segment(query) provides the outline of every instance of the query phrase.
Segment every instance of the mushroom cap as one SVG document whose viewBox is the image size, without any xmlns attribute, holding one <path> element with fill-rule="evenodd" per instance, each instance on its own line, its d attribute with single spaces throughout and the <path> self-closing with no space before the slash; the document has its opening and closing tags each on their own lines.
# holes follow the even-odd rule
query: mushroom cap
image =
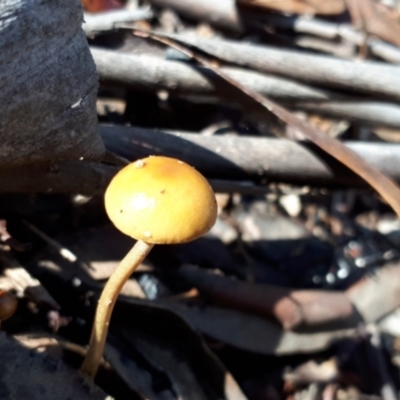
<svg viewBox="0 0 400 400">
<path fill-rule="evenodd" d="M 119 230 L 133 238 L 155 244 L 172 244 L 188 242 L 197 238 L 209 231 L 216 221 L 217 213 L 217 205 L 215 196 L 208 182 L 201 174 L 188 164 L 173 158 L 158 156 L 151 156 L 137 161 L 125 167 L 114 176 L 105 193 L 105 208 L 110 219 Z"/>
<path fill-rule="evenodd" d="M 15 312 L 17 308 L 18 302 L 14 295 L 13 294 L 9 292 L 4 290 L 0 290 L 0 321 L 5 320 L 11 317 Z"/>
</svg>

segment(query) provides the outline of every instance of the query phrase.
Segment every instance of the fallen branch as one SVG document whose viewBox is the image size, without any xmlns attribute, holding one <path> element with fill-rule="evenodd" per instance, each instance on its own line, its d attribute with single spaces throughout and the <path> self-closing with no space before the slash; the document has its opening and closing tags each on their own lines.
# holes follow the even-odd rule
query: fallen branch
<svg viewBox="0 0 400 400">
<path fill-rule="evenodd" d="M 206 136 L 192 133 L 160 131 L 140 128 L 100 125 L 100 132 L 107 148 L 131 161 L 154 154 L 176 157 L 193 165 L 209 178 L 215 191 L 225 193 L 262 194 L 268 192 L 268 186 L 258 186 L 252 182 L 266 179 L 273 181 L 320 185 L 366 185 L 360 178 L 335 160 L 308 143 L 298 143 L 284 139 L 249 137 L 226 135 Z M 0 172 L 0 193 L 79 193 L 85 195 L 102 194 L 113 176 L 117 173 L 120 167 L 86 161 L 69 161 L 55 164 L 12 168 Z M 347 142 L 346 146 L 368 161 L 372 165 L 400 182 L 400 145 L 381 143 Z"/>
<path fill-rule="evenodd" d="M 265 317 L 275 317 L 286 330 L 292 330 L 299 327 L 312 326 L 347 320 L 353 317 L 357 321 L 357 313 L 350 302 L 343 293 L 318 290 L 298 290 L 265 284 L 246 283 L 206 272 L 200 269 L 184 268 L 179 271 L 179 276 L 197 288 L 202 293 L 213 300 L 216 305 L 220 305 Z"/>
<path fill-rule="evenodd" d="M 352 286 L 344 292 L 332 292 L 320 290 L 300 290 L 269 285 L 249 283 L 224 277 L 198 269 L 188 268 L 179 269 L 179 275 L 202 292 L 212 298 L 217 304 L 263 316 L 275 316 L 287 330 L 299 326 L 310 326 L 330 322 L 335 322 L 343 321 L 343 326 L 347 323 L 356 324 L 362 321 L 366 323 L 374 323 L 400 306 L 400 262 L 393 262 L 377 270 L 374 276 L 367 276 Z"/>
<path fill-rule="evenodd" d="M 285 139 L 246 136 L 224 135 L 206 136 L 192 133 L 159 131 L 140 128 L 105 125 L 100 125 L 100 133 L 108 149 L 131 161 L 151 155 L 166 155 L 178 158 L 193 165 L 209 178 L 220 179 L 247 179 L 251 178 L 304 183 L 361 185 L 363 181 L 350 171 L 331 157 L 320 151 L 306 142 L 298 143 Z M 346 146 L 369 162 L 373 166 L 395 179 L 400 180 L 400 145 L 381 143 L 347 142 Z"/>
</svg>

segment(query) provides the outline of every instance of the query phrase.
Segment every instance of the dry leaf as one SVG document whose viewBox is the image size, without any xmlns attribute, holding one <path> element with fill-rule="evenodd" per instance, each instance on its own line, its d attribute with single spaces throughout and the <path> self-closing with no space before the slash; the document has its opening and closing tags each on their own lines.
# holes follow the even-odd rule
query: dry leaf
<svg viewBox="0 0 400 400">
<path fill-rule="evenodd" d="M 122 3 L 118 0 L 82 0 L 82 3 L 84 7 L 85 11 L 96 13 L 96 12 L 100 12 L 115 9 L 121 8 L 123 7 Z"/>
<path fill-rule="evenodd" d="M 367 33 L 375 35 L 400 47 L 400 24 L 397 20 L 390 18 L 383 8 L 378 8 L 374 2 L 370 0 L 347 0 L 349 8 L 353 21 L 357 28 L 364 29 Z"/>
<path fill-rule="evenodd" d="M 246 400 L 247 398 L 243 393 L 235 380 L 216 356 L 208 347 L 196 330 L 174 310 L 152 301 L 147 301 L 131 299 L 121 296 L 113 315 L 114 321 L 110 328 L 109 342 L 113 345 L 106 350 L 107 358 L 111 355 L 110 362 L 123 379 L 127 381 L 134 389 L 151 398 L 151 387 L 148 386 L 151 375 L 160 377 L 164 380 L 164 388 L 160 400 L 169 400 L 167 396 L 171 388 L 177 397 L 183 400 Z M 127 320 L 126 315 L 135 315 Z M 139 377 L 135 372 L 140 373 Z M 137 357 L 139 352 L 141 356 Z"/>
<path fill-rule="evenodd" d="M 332 0 L 328 1 L 320 0 L 237 0 L 238 4 L 256 6 L 276 11 L 298 14 L 313 14 L 334 15 L 343 13 L 345 10 L 345 5 L 343 0 Z"/>
</svg>

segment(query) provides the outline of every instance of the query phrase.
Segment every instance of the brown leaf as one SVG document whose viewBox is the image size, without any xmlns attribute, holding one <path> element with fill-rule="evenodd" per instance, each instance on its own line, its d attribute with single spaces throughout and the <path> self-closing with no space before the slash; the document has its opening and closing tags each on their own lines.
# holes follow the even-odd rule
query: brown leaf
<svg viewBox="0 0 400 400">
<path fill-rule="evenodd" d="M 310 384 L 315 382 L 322 383 L 328 383 L 337 380 L 339 377 L 340 372 L 337 360 L 335 358 L 331 358 L 319 364 L 314 360 L 310 360 L 298 366 L 293 370 L 289 372 L 284 373 L 284 380 L 294 385 L 303 385 Z"/>
<path fill-rule="evenodd" d="M 363 28 L 367 33 L 375 35 L 400 47 L 400 25 L 398 21 L 389 17 L 382 8 L 378 8 L 374 2 L 370 0 L 347 0 L 349 5 L 349 10 L 352 16 L 353 22 L 357 28 Z"/>
<path fill-rule="evenodd" d="M 113 315 L 113 323 L 110 327 L 109 340 L 114 348 L 106 350 L 107 356 L 111 355 L 110 362 L 123 379 L 135 389 L 145 396 L 150 394 L 152 389 L 148 387 L 149 379 L 149 373 L 163 372 L 162 378 L 167 381 L 164 386 L 173 388 L 173 392 L 182 400 L 247 400 L 245 396 L 232 376 L 209 348 L 195 329 L 177 313 L 169 308 L 152 301 L 139 300 L 121 297 Z M 138 352 L 142 354 L 140 368 L 136 362 Z M 126 318 L 127 315 L 134 315 L 134 318 Z M 135 376 L 135 372 L 141 373 L 139 377 Z"/>
<path fill-rule="evenodd" d="M 343 13 L 345 10 L 345 5 L 343 0 L 332 0 L 328 1 L 322 0 L 237 0 L 238 4 L 255 6 L 265 8 L 276 11 L 298 14 L 313 14 L 334 15 Z"/>
<path fill-rule="evenodd" d="M 82 4 L 83 4 L 85 10 L 89 12 L 93 12 L 93 13 L 106 11 L 114 9 L 122 8 L 123 7 L 122 3 L 118 0 L 82 0 Z"/>
<path fill-rule="evenodd" d="M 277 324 L 256 316 L 237 311 L 214 307 L 197 307 L 165 301 L 159 302 L 154 306 L 166 308 L 178 315 L 201 332 L 210 337 L 219 341 L 244 350 L 265 355 L 285 355 L 316 352 L 329 348 L 335 341 L 354 336 L 356 331 L 356 327 L 344 327 L 340 329 L 321 330 L 317 332 L 301 332 L 285 331 Z"/>
</svg>

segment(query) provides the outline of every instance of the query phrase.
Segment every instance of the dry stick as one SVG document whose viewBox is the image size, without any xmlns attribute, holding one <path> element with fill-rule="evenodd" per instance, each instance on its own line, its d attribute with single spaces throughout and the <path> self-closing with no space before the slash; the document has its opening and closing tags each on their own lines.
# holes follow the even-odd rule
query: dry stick
<svg viewBox="0 0 400 400">
<path fill-rule="evenodd" d="M 287 16 L 275 14 L 268 14 L 262 17 L 264 21 L 270 26 L 280 29 L 290 29 L 297 33 L 304 33 L 331 40 L 338 38 L 353 45 L 361 46 L 366 42 L 372 54 L 390 62 L 400 64 L 400 48 L 391 44 L 387 43 L 375 38 L 366 38 L 364 33 L 354 28 L 350 25 L 346 23 L 334 23 L 316 18 L 310 18 L 302 16 Z"/>
<path fill-rule="evenodd" d="M 13 285 L 13 287 L 24 293 L 30 300 L 37 304 L 45 304 L 55 310 L 59 310 L 60 306 L 41 283 L 36 278 L 32 277 L 28 271 L 20 264 L 7 252 L 1 251 L 0 254 L 0 263 L 4 268 L 3 274 L 9 278 Z"/>
<path fill-rule="evenodd" d="M 91 52 L 96 63 L 101 82 L 129 86 L 136 89 L 149 91 L 166 90 L 170 93 L 178 95 L 214 96 L 217 100 L 222 98 L 231 104 L 243 106 L 243 102 L 238 95 L 237 90 L 207 68 L 194 66 L 187 63 L 165 60 L 154 57 L 120 53 L 113 51 L 92 48 Z M 372 101 L 344 95 L 336 92 L 313 87 L 287 79 L 239 68 L 223 67 L 221 71 L 251 89 L 281 102 L 286 102 L 295 108 L 315 112 L 337 118 L 343 118 L 358 122 L 364 125 L 373 125 L 400 128 L 400 105 L 393 103 Z"/>
<path fill-rule="evenodd" d="M 318 186 L 365 186 L 365 182 L 331 157 L 314 148 L 291 140 L 261 137 L 222 135 L 207 136 L 178 131 L 173 132 L 130 127 L 100 125 L 100 132 L 107 147 L 122 156 L 133 160 L 155 154 L 161 154 L 179 158 L 192 164 L 210 179 L 210 183 L 215 192 L 259 194 L 268 191 L 268 186 L 257 186 L 249 180 L 262 180 L 297 183 Z M 51 165 L 24 166 L 0 171 L 0 194 L 9 193 L 62 193 L 90 195 L 102 194 L 112 178 L 120 169 L 116 166 L 83 161 L 66 161 Z M 369 143 L 352 141 L 345 144 L 353 151 L 369 161 L 369 163 L 393 179 L 400 181 L 400 145 L 391 143 Z"/>
<path fill-rule="evenodd" d="M 57 241 L 52 238 L 28 221 L 23 219 L 22 222 L 33 232 L 46 242 L 57 251 L 63 258 L 72 263 L 76 261 L 77 261 L 77 257 L 72 251 L 65 247 Z"/>
<path fill-rule="evenodd" d="M 369 166 L 363 159 L 347 148 L 337 140 L 326 135 L 306 122 L 301 120 L 282 107 L 265 97 L 256 92 L 245 87 L 219 70 L 218 66 L 204 57 L 199 55 L 173 40 L 162 37 L 159 35 L 135 29 L 133 29 L 134 34 L 141 37 L 148 37 L 172 47 L 192 58 L 211 69 L 217 74 L 247 95 L 289 125 L 299 130 L 310 140 L 323 150 L 338 160 L 359 175 L 375 189 L 388 203 L 400 218 L 400 189 L 393 181 L 377 170 Z"/>
<path fill-rule="evenodd" d="M 329 40 L 312 36 L 305 34 L 307 35 L 295 35 L 292 39 L 293 44 L 300 48 L 304 49 L 307 51 L 314 51 L 320 53 L 325 54 L 344 59 L 348 59 L 353 60 L 355 55 L 355 46 L 349 43 Z"/>
<path fill-rule="evenodd" d="M 79 345 L 75 343 L 63 340 L 57 340 L 58 343 L 63 350 L 67 350 L 68 351 L 73 352 L 83 357 L 85 357 L 87 353 L 87 348 L 83 346 Z M 112 370 L 113 368 L 109 362 L 108 362 L 102 357 L 99 364 L 104 368 L 109 369 L 107 370 Z"/>
<path fill-rule="evenodd" d="M 104 32 L 111 31 L 115 29 L 115 25 L 119 23 L 127 23 L 136 21 L 141 20 L 147 20 L 153 18 L 153 13 L 151 9 L 147 8 L 138 8 L 140 9 L 130 10 L 124 9 L 108 11 L 95 14 L 87 13 L 84 14 L 84 22 L 82 25 L 83 31 L 84 29 L 86 35 L 90 36 L 100 32 Z"/>
<path fill-rule="evenodd" d="M 118 154 L 132 161 L 152 155 L 165 155 L 177 158 L 189 163 L 209 178 L 230 180 L 223 182 L 210 181 L 215 191 L 234 190 L 237 185 L 232 180 L 246 180 L 250 179 L 297 183 L 326 185 L 332 184 L 366 186 L 365 182 L 337 161 L 308 142 L 297 142 L 290 140 L 265 137 L 256 137 L 252 132 L 248 132 L 249 136 L 235 135 L 234 131 L 225 131 L 226 135 L 207 136 L 181 131 L 170 131 L 110 125 L 100 125 L 99 130 L 106 147 Z M 391 143 L 371 143 L 352 141 L 344 144 L 363 158 L 368 160 L 371 165 L 393 179 L 400 181 L 400 145 Z"/>
<path fill-rule="evenodd" d="M 270 2 L 271 8 L 269 9 L 262 9 L 254 7 L 238 7 L 242 2 L 244 6 L 249 5 L 256 5 L 253 1 L 248 2 L 244 1 L 238 2 L 235 0 L 200 0 L 150 0 L 150 3 L 155 6 L 172 9 L 180 15 L 201 22 L 206 22 L 216 27 L 240 33 L 245 32 L 247 26 L 254 27 L 254 21 L 263 19 L 271 9 L 277 11 L 285 12 L 286 11 L 292 14 L 314 14 L 317 8 L 304 3 L 297 5 L 301 8 L 286 7 L 288 2 L 284 2 L 277 0 Z M 343 6 L 341 0 L 337 0 L 335 6 L 332 1 L 326 2 L 319 2 L 317 9 L 319 14 L 335 14 L 343 12 Z M 281 7 L 281 3 L 286 3 L 286 6 Z"/>
<path fill-rule="evenodd" d="M 186 46 L 192 46 L 211 56 L 226 63 L 290 78 L 296 80 L 311 83 L 317 85 L 366 94 L 382 98 L 390 98 L 398 102 L 400 98 L 400 66 L 380 62 L 366 61 L 361 63 L 324 55 L 309 54 L 303 51 L 287 50 L 270 46 L 250 44 L 229 40 L 210 40 L 176 34 L 159 36 L 167 37 L 182 43 Z M 181 59 L 186 57 L 177 52 L 173 52 L 179 54 Z"/>
<path fill-rule="evenodd" d="M 150 0 L 151 5 L 172 9 L 182 15 L 215 25 L 223 29 L 227 29 L 239 33 L 243 33 L 244 29 L 241 19 L 241 15 L 237 9 L 235 0 L 203 0 L 199 2 L 198 0 Z"/>
<path fill-rule="evenodd" d="M 273 285 L 242 282 L 207 272 L 200 269 L 182 268 L 177 275 L 213 300 L 213 304 L 254 314 L 265 318 L 272 316 L 287 330 L 293 330 L 301 326 L 313 326 L 346 320 L 352 318 L 356 320 L 357 316 L 351 302 L 344 293 L 319 290 L 299 290 L 292 288 L 284 288 Z"/>
<path fill-rule="evenodd" d="M 178 61 L 165 60 L 158 57 L 117 52 L 92 47 L 91 50 L 101 81 L 107 83 L 120 84 L 147 91 L 166 90 L 171 93 L 186 95 L 199 95 L 223 97 L 232 100 L 238 93 L 234 88 L 207 68 L 192 65 Z M 325 101 L 342 99 L 344 97 L 348 100 L 355 98 L 335 92 L 313 87 L 287 79 L 240 68 L 224 67 L 223 71 L 234 79 L 253 89 L 282 101 Z"/>
<path fill-rule="evenodd" d="M 306 33 L 332 40 L 340 38 L 349 43 L 360 46 L 366 43 L 370 49 L 371 53 L 388 61 L 400 64 L 400 49 L 397 47 L 376 38 L 366 38 L 364 33 L 351 27 L 350 25 L 334 23 L 315 18 L 310 18 L 301 16 L 289 17 L 276 13 L 270 13 L 266 10 L 253 9 L 251 12 L 242 9 L 238 10 L 236 2 L 232 0 L 203 0 L 199 2 L 195 0 L 151 0 L 152 5 L 161 6 L 173 9 L 181 15 L 191 18 L 197 21 L 206 21 L 213 26 L 242 33 L 245 29 L 245 25 L 254 26 L 254 27 L 264 29 L 265 25 L 286 29 L 288 28 L 300 33 Z M 280 1 L 276 1 L 274 5 L 278 5 Z"/>
</svg>

